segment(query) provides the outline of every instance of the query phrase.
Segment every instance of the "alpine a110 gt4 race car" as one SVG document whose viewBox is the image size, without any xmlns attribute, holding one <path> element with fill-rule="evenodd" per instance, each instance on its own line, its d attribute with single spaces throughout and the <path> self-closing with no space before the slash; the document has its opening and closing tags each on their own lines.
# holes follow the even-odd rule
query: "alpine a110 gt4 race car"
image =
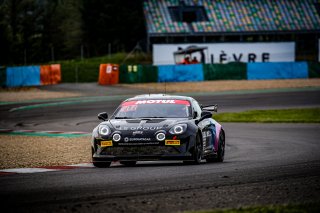
<svg viewBox="0 0 320 213">
<path fill-rule="evenodd" d="M 92 161 L 95 167 L 109 167 L 112 161 L 120 161 L 121 164 L 129 166 L 135 165 L 137 161 L 170 160 L 181 160 L 185 163 L 190 164 L 200 164 L 201 160 L 205 158 L 207 162 L 221 162 L 224 160 L 225 146 L 225 133 L 221 125 L 213 119 L 211 111 L 217 111 L 217 105 L 205 106 L 200 106 L 198 102 L 191 97 L 181 96 L 175 96 L 160 94 L 152 94 L 150 95 L 140 95 L 123 101 L 110 118 L 105 112 L 99 114 L 98 118 L 103 121 L 93 130 L 92 137 Z"/>
</svg>

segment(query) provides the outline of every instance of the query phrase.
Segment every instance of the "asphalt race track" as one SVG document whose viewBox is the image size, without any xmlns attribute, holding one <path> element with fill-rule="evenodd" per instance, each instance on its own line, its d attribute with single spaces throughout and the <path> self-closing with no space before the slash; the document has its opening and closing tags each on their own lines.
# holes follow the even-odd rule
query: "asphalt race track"
<svg viewBox="0 0 320 213">
<path fill-rule="evenodd" d="M 204 163 L 200 165 L 184 165 L 180 162 L 143 162 L 134 167 L 126 167 L 116 164 L 107 169 L 85 168 L 62 171 L 42 173 L 5 175 L 0 176 L 0 197 L 2 209 L 6 208 L 10 211 L 29 212 L 89 212 L 173 212 L 187 210 L 198 210 L 218 208 L 226 208 L 257 205 L 316 202 L 320 202 L 320 124 L 241 124 L 229 123 L 224 125 L 227 144 L 225 162 L 221 163 Z M 89 132 L 99 122 L 96 118 L 97 113 L 104 111 L 111 112 L 121 100 L 111 100 L 70 105 L 55 106 L 13 111 L 8 110 L 27 104 L 4 105 L 0 106 L 1 120 L 1 127 L 19 129 L 85 131 Z M 194 96 L 201 104 L 215 103 L 219 104 L 221 111 L 241 111 L 251 109 L 286 108 L 303 107 L 320 107 L 320 90 L 304 91 L 216 96 L 208 95 Z"/>
<path fill-rule="evenodd" d="M 66 105 L 62 104 L 69 101 L 60 101 L 55 103 L 62 105 L 47 106 L 48 102 L 42 103 L 22 103 L 7 105 L 0 105 L 0 127 L 4 127 L 7 129 L 23 129 L 40 130 L 44 131 L 48 130 L 63 131 L 79 131 L 90 132 L 99 122 L 96 115 L 101 112 L 106 112 L 110 115 L 123 100 L 129 96 L 121 96 L 114 98 L 109 98 L 105 101 L 100 99 L 96 102 L 87 102 L 83 103 L 74 101 L 74 104 Z M 214 95 L 202 94 L 194 97 L 203 105 L 212 104 L 218 104 L 218 112 L 233 112 L 257 109 L 272 109 L 289 108 L 312 107 L 320 107 L 320 90 L 311 90 L 309 91 L 277 92 L 271 93 L 243 94 L 235 95 L 231 94 L 227 95 Z M 28 109 L 12 111 L 24 107 L 34 106 L 35 105 L 41 105 L 36 108 L 28 108 Z"/>
</svg>

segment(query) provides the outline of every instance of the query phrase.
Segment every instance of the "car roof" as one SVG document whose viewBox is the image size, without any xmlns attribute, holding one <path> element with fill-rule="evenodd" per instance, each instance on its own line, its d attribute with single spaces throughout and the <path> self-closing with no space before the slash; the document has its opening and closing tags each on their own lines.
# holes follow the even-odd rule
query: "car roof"
<svg viewBox="0 0 320 213">
<path fill-rule="evenodd" d="M 182 100 L 186 100 L 190 101 L 194 100 L 193 98 L 186 96 L 171 95 L 167 94 L 141 94 L 143 95 L 138 95 L 134 97 L 130 98 L 124 101 L 144 100 L 161 99 L 169 99 Z"/>
</svg>

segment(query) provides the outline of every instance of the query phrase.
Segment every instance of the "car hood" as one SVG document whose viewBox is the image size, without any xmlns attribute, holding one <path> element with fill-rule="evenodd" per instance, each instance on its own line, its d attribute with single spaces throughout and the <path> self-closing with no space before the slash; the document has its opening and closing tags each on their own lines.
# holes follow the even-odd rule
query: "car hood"
<svg viewBox="0 0 320 213">
<path fill-rule="evenodd" d="M 175 124 L 180 123 L 184 121 L 188 121 L 188 118 L 157 118 L 151 119 L 147 118 L 149 119 L 113 119 L 109 120 L 110 124 L 112 125 L 115 130 L 124 131 L 151 131 L 166 130 L 171 127 Z"/>
</svg>

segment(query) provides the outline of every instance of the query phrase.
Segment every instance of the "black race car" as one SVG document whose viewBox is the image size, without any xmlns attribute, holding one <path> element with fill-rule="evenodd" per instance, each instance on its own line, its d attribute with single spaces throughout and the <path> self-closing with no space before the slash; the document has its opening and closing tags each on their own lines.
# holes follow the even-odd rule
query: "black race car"
<svg viewBox="0 0 320 213">
<path fill-rule="evenodd" d="M 99 167 L 109 167 L 112 161 L 118 161 L 122 164 L 129 166 L 135 165 L 137 161 L 156 160 L 181 160 L 185 163 L 190 164 L 200 164 L 201 160 L 205 158 L 207 162 L 221 162 L 224 160 L 225 146 L 225 133 L 220 124 L 213 119 L 211 111 L 217 111 L 217 105 L 201 107 L 196 100 L 190 97 L 182 96 L 175 96 L 160 94 L 152 94 L 150 95 L 140 95 L 123 101 L 113 114 L 109 120 L 107 113 L 103 112 L 98 115 L 99 119 L 104 120 L 93 130 L 92 137 L 92 161 L 94 166 Z"/>
</svg>

